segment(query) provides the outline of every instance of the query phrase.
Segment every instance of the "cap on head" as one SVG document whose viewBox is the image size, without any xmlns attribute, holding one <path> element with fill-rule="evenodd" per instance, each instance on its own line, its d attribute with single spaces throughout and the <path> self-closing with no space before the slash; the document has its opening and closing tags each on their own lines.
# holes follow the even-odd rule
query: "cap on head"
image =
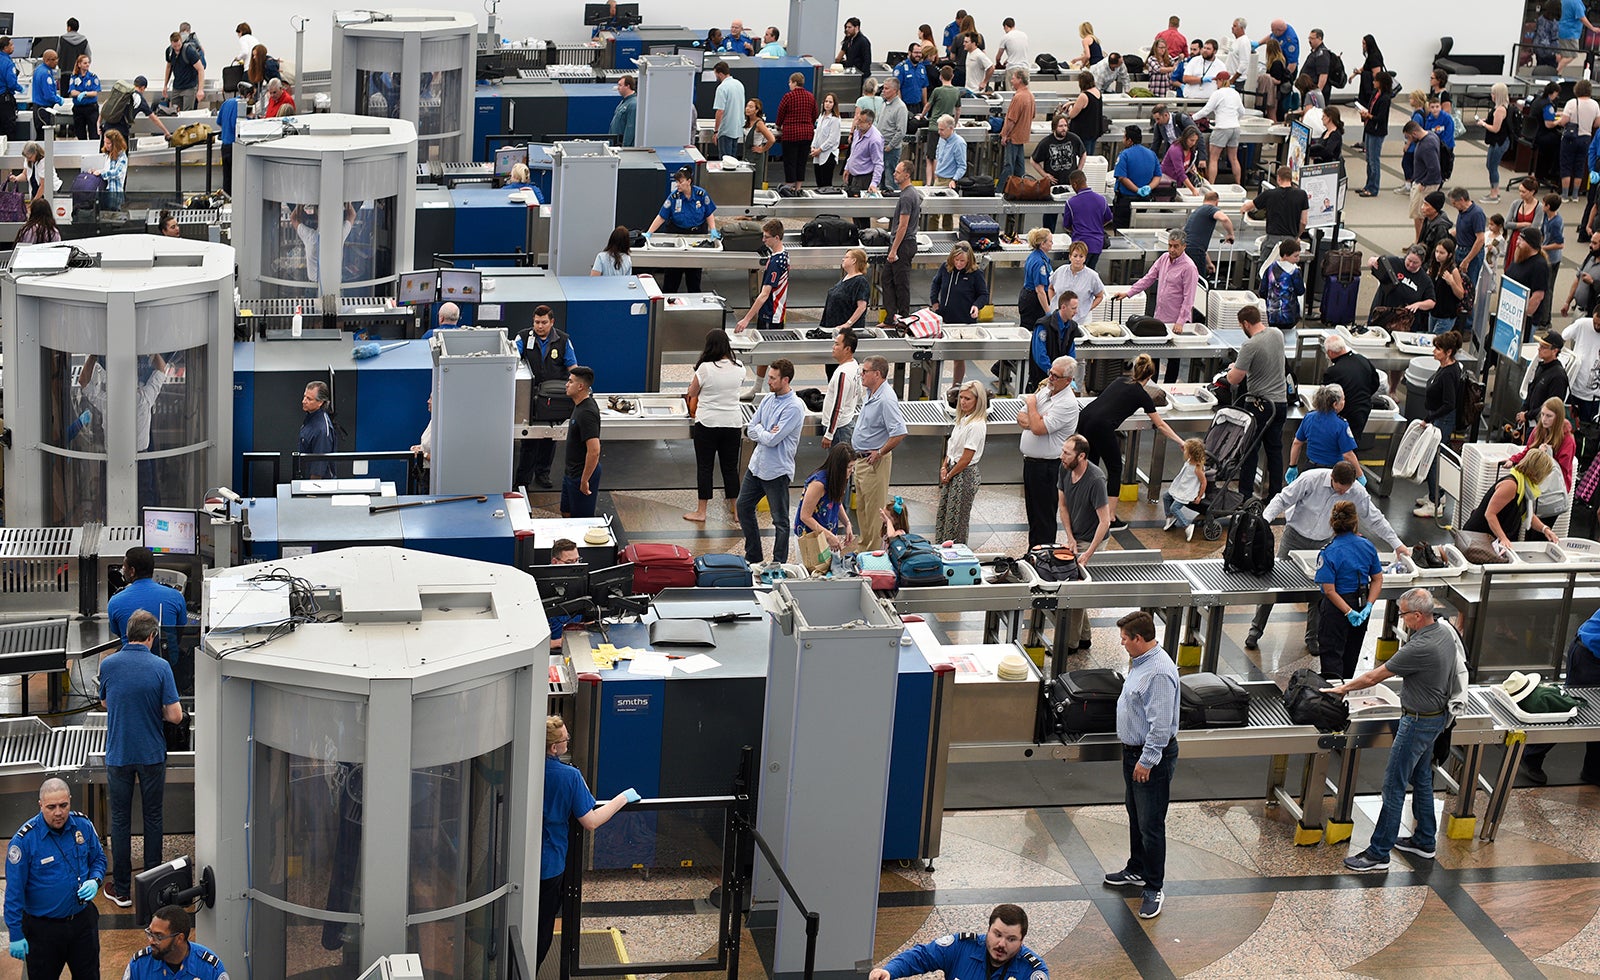
<svg viewBox="0 0 1600 980">
<path fill-rule="evenodd" d="M 1552 329 L 1543 334 L 1539 339 L 1540 343 L 1548 346 L 1557 351 L 1564 350 L 1564 337 L 1558 330 Z"/>
</svg>

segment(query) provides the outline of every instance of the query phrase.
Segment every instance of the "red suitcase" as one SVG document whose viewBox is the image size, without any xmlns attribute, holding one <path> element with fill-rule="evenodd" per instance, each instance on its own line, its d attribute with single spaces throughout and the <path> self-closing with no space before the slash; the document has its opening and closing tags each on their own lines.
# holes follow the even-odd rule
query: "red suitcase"
<svg viewBox="0 0 1600 980">
<path fill-rule="evenodd" d="M 693 555 L 686 548 L 676 545 L 646 543 L 624 547 L 621 556 L 621 561 L 635 564 L 633 586 L 636 593 L 656 594 L 667 588 L 693 588 L 697 581 Z"/>
<path fill-rule="evenodd" d="M 886 551 L 880 550 L 872 552 L 858 554 L 857 559 L 860 573 L 863 578 L 867 579 L 872 589 L 877 592 L 890 592 L 895 589 L 897 578 L 891 561 Z"/>
</svg>

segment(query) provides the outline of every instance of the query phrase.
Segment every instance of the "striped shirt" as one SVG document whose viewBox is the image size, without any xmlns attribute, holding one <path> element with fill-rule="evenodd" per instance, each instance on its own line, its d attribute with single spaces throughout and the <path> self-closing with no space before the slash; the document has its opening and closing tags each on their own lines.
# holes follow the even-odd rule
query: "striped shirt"
<svg viewBox="0 0 1600 980">
<path fill-rule="evenodd" d="M 768 257 L 762 279 L 762 287 L 769 287 L 771 291 L 768 299 L 759 312 L 759 319 L 770 324 L 780 324 L 784 322 L 787 306 L 787 293 L 789 281 L 789 259 L 787 253 L 781 248 Z"/>
<path fill-rule="evenodd" d="M 1152 770 L 1161 760 L 1165 749 L 1178 730 L 1179 712 L 1179 684 L 1175 661 L 1158 644 L 1142 655 L 1132 659 L 1116 710 L 1117 735 L 1124 746 L 1143 747 L 1139 763 Z"/>
</svg>

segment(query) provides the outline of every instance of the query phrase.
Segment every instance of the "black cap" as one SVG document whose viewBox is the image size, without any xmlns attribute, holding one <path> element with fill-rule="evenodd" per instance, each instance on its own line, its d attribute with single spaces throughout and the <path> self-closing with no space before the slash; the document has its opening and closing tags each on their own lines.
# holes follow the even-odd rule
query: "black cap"
<svg viewBox="0 0 1600 980">
<path fill-rule="evenodd" d="M 1446 200 L 1445 194 L 1440 191 L 1436 190 L 1426 195 L 1424 199 L 1427 204 L 1434 208 L 1435 211 L 1442 212 L 1445 206 Z"/>
<path fill-rule="evenodd" d="M 1554 329 L 1550 329 L 1539 337 L 1539 343 L 1550 347 L 1558 351 L 1564 350 L 1564 337 L 1560 332 Z"/>
</svg>

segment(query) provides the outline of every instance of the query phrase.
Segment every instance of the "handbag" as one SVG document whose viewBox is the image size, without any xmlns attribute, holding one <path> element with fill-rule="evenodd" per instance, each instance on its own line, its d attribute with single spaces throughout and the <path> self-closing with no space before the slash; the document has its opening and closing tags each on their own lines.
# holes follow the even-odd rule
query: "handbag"
<svg viewBox="0 0 1600 980">
<path fill-rule="evenodd" d="M 1469 563 L 1479 565 L 1508 563 L 1509 558 L 1502 554 L 1493 535 L 1487 532 L 1467 531 L 1457 528 L 1451 528 L 1452 541 Z"/>
<path fill-rule="evenodd" d="M 832 555 L 822 535 L 815 531 L 808 529 L 806 533 L 799 536 L 797 542 L 802 565 L 811 574 L 820 575 L 830 570 Z"/>
<path fill-rule="evenodd" d="M 1055 184 L 1054 178 L 1048 175 L 1036 179 L 1023 176 L 1014 175 L 1007 178 L 1003 194 L 1005 199 L 1016 201 L 1042 201 L 1051 199 L 1051 190 Z"/>
<path fill-rule="evenodd" d="M 911 315 L 897 318 L 897 323 L 907 336 L 924 339 L 941 337 L 943 320 L 939 314 L 928 308 L 924 308 Z"/>
<path fill-rule="evenodd" d="M 9 222 L 25 222 L 27 217 L 24 195 L 19 191 L 0 191 L 0 221 Z"/>
<path fill-rule="evenodd" d="M 1549 523 L 1570 509 L 1572 501 L 1566 486 L 1564 477 L 1558 465 L 1549 473 L 1541 484 L 1535 501 L 1534 512 L 1542 521 Z"/>
<path fill-rule="evenodd" d="M 1052 582 L 1063 582 L 1080 581 L 1083 577 L 1082 567 L 1073 550 L 1059 545 L 1038 545 L 1029 550 L 1025 559 L 1041 580 Z"/>
<path fill-rule="evenodd" d="M 1374 309 L 1369 319 L 1370 325 L 1382 327 L 1392 332 L 1404 332 L 1411 331 L 1415 312 L 1406 307 L 1378 307 Z"/>
</svg>

